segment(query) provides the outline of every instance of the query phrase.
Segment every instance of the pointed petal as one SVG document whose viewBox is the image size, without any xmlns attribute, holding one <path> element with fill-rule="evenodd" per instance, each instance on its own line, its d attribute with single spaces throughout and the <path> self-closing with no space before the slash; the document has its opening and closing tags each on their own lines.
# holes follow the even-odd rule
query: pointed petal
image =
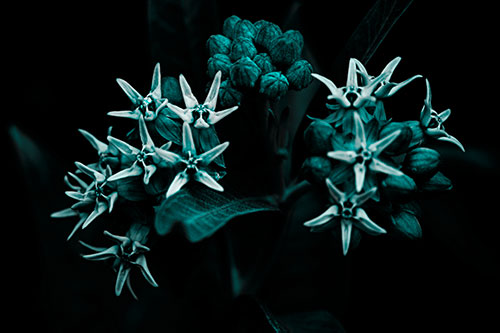
<svg viewBox="0 0 500 333">
<path fill-rule="evenodd" d="M 234 107 L 216 112 L 210 111 L 207 120 L 208 124 L 212 125 L 218 122 L 233 112 L 238 109 L 238 106 L 234 106 Z"/>
<path fill-rule="evenodd" d="M 142 144 L 150 148 L 155 146 L 154 145 L 154 144 L 148 131 L 146 123 L 144 119 L 145 118 L 141 116 L 139 119 L 139 131 Z"/>
<path fill-rule="evenodd" d="M 90 186 L 86 183 L 84 181 L 74 174 L 70 172 L 68 172 L 68 175 L 72 177 L 79 185 L 81 188 L 86 189 Z"/>
<path fill-rule="evenodd" d="M 220 144 L 198 156 L 198 157 L 203 165 L 207 165 L 209 164 L 216 158 L 225 151 L 229 145 L 229 142 L 225 142 L 221 144 Z"/>
<path fill-rule="evenodd" d="M 95 208 L 92 212 L 87 218 L 84 223 L 82 227 L 82 229 L 84 229 L 94 220 L 108 209 L 108 207 L 107 203 L 102 202 L 98 202 Z"/>
<path fill-rule="evenodd" d="M 188 155 L 189 153 L 193 156 L 197 155 L 196 154 L 196 150 L 195 145 L 193 138 L 191 129 L 189 124 L 185 122 L 183 124 L 182 133 L 183 145 L 182 150 L 185 155 Z"/>
<path fill-rule="evenodd" d="M 183 171 L 183 172 L 178 173 L 170 185 L 168 190 L 166 194 L 166 198 L 170 197 L 171 196 L 177 192 L 188 182 L 189 178 L 187 174 Z"/>
<path fill-rule="evenodd" d="M 88 216 L 89 215 L 82 214 L 78 222 L 74 227 L 68 236 L 66 240 L 68 241 L 71 239 L 78 229 L 80 229 L 83 224 Z"/>
<path fill-rule="evenodd" d="M 161 80 L 160 63 L 156 63 L 153 74 L 152 82 L 151 87 L 151 93 L 154 99 L 160 99 L 161 97 Z"/>
<path fill-rule="evenodd" d="M 356 88 L 358 87 L 357 76 L 356 66 L 356 62 L 352 57 L 349 62 L 348 76 L 347 77 L 346 87 L 351 88 Z"/>
<path fill-rule="evenodd" d="M 79 186 L 73 185 L 69 180 L 69 178 L 66 174 L 64 177 L 64 181 L 67 186 L 72 190 L 75 191 L 80 191 L 82 188 Z"/>
<path fill-rule="evenodd" d="M 211 110 L 215 110 L 218 94 L 220 85 L 221 77 L 222 73 L 219 70 L 214 77 L 213 81 L 210 88 L 209 92 L 204 103 L 205 106 Z"/>
<path fill-rule="evenodd" d="M 85 195 L 83 193 L 76 191 L 65 191 L 65 194 L 69 197 L 73 199 L 78 200 L 80 201 L 85 199 Z"/>
<path fill-rule="evenodd" d="M 67 208 L 53 213 L 50 215 L 52 219 L 53 218 L 62 218 L 71 217 L 79 215 L 80 214 L 76 211 L 70 208 Z"/>
<path fill-rule="evenodd" d="M 327 156 L 331 158 L 349 163 L 354 163 L 356 159 L 357 155 L 357 153 L 353 151 L 343 151 L 337 150 L 339 151 L 332 151 L 327 153 Z"/>
<path fill-rule="evenodd" d="M 108 141 L 112 144 L 122 153 L 126 155 L 135 155 L 140 152 L 140 150 L 121 140 L 113 137 L 112 136 L 108 136 Z"/>
<path fill-rule="evenodd" d="M 401 60 L 401 57 L 397 57 L 395 58 L 389 62 L 383 70 L 382 73 L 387 73 L 387 75 L 386 80 L 389 81 L 395 69 Z"/>
<path fill-rule="evenodd" d="M 438 116 L 441 120 L 443 122 L 447 120 L 451 114 L 451 110 L 449 109 L 447 109 L 442 112 L 438 114 Z"/>
<path fill-rule="evenodd" d="M 358 113 L 353 111 L 354 123 L 355 144 L 355 148 L 358 149 L 366 147 L 366 140 L 363 123 Z"/>
<path fill-rule="evenodd" d="M 317 217 L 303 223 L 304 226 L 309 227 L 313 227 L 322 225 L 327 223 L 331 221 L 334 217 L 338 216 L 338 213 L 339 209 L 337 205 L 331 205 L 327 210 Z"/>
<path fill-rule="evenodd" d="M 355 182 L 356 192 L 361 192 L 363 188 L 365 178 L 366 174 L 366 168 L 364 164 L 360 163 L 356 163 L 354 166 Z"/>
<path fill-rule="evenodd" d="M 144 255 L 140 255 L 135 262 L 135 264 L 139 265 L 139 266 L 144 277 L 147 281 L 149 283 L 154 287 L 158 287 L 158 285 L 151 274 L 147 265 L 146 259 Z"/>
<path fill-rule="evenodd" d="M 86 255 L 82 255 L 83 258 L 87 260 L 91 260 L 96 261 L 104 260 L 112 258 L 116 258 L 118 255 L 119 249 L 119 245 L 115 245 L 102 251 L 95 253 Z"/>
<path fill-rule="evenodd" d="M 358 60 L 354 58 L 352 58 L 352 59 L 355 63 L 359 71 L 367 77 L 369 77 L 368 73 L 364 65 Z"/>
<path fill-rule="evenodd" d="M 120 244 L 121 244 L 125 242 L 129 241 L 129 238 L 124 236 L 115 235 L 106 230 L 103 233 L 105 236 L 115 241 Z"/>
<path fill-rule="evenodd" d="M 130 177 L 138 176 L 142 174 L 143 174 L 143 168 L 139 166 L 137 162 L 134 162 L 129 168 L 125 169 L 124 169 L 113 175 L 108 178 L 108 181 L 112 182 L 113 181 Z"/>
<path fill-rule="evenodd" d="M 113 209 L 115 203 L 118 198 L 118 192 L 113 192 L 107 197 L 109 208 L 108 212 L 111 213 Z"/>
<path fill-rule="evenodd" d="M 157 169 L 158 168 L 154 165 L 152 164 L 150 165 L 146 165 L 144 169 L 144 174 L 143 181 L 145 185 L 149 184 L 150 179 Z"/>
<path fill-rule="evenodd" d="M 131 284 L 130 273 L 127 277 L 126 283 L 127 287 L 133 298 L 137 301 L 138 301 L 138 298 L 133 289 Z"/>
<path fill-rule="evenodd" d="M 140 111 L 136 109 L 136 110 L 131 111 L 127 110 L 123 111 L 111 111 L 107 113 L 110 116 L 125 118 L 128 118 L 136 120 L 140 118 L 142 116 L 141 115 Z"/>
<path fill-rule="evenodd" d="M 387 164 L 376 158 L 372 158 L 372 160 L 369 166 L 370 169 L 374 171 L 397 176 L 403 175 L 404 173 L 397 169 Z"/>
<path fill-rule="evenodd" d="M 431 113 L 432 109 L 431 102 L 432 95 L 429 81 L 426 78 L 426 98 L 424 102 L 424 105 L 421 112 L 420 117 L 421 124 L 425 127 L 429 125 L 431 118 Z"/>
<path fill-rule="evenodd" d="M 160 158 L 168 164 L 176 164 L 183 160 L 183 158 L 179 155 L 175 153 L 165 150 L 162 148 L 156 148 L 155 151 Z"/>
<path fill-rule="evenodd" d="M 427 134 L 435 138 L 444 137 L 448 136 L 447 132 L 445 130 L 437 128 L 428 128 L 425 130 L 426 134 Z"/>
<path fill-rule="evenodd" d="M 386 233 L 386 230 L 382 228 L 373 222 L 362 208 L 358 208 L 356 209 L 356 213 L 355 215 L 359 224 L 356 225 L 357 227 L 370 234 L 374 235 Z"/>
<path fill-rule="evenodd" d="M 83 172 L 94 179 L 94 180 L 98 182 L 102 182 L 105 180 L 105 176 L 99 172 L 79 162 L 75 162 L 76 167 Z"/>
<path fill-rule="evenodd" d="M 389 97 L 393 95 L 399 90 L 414 80 L 423 76 L 421 75 L 416 75 L 400 83 L 394 85 L 390 90 L 387 95 L 387 97 Z"/>
<path fill-rule="evenodd" d="M 325 181 L 329 192 L 331 197 L 338 203 L 344 202 L 346 198 L 346 195 L 341 191 L 333 184 L 329 178 L 328 177 Z"/>
<path fill-rule="evenodd" d="M 130 271 L 131 267 L 124 267 L 126 266 L 122 263 L 119 268 L 115 286 L 115 295 L 119 297 L 121 293 L 124 285 L 129 276 Z"/>
<path fill-rule="evenodd" d="M 196 98 L 193 94 L 190 87 L 185 78 L 182 74 L 180 74 L 179 79 L 180 86 L 185 104 L 187 108 L 193 108 L 199 104 Z"/>
<path fill-rule="evenodd" d="M 98 247 L 90 245 L 80 240 L 78 242 L 83 246 L 95 252 L 101 252 L 107 249 L 108 248 L 102 247 Z"/>
<path fill-rule="evenodd" d="M 350 243 L 351 237 L 352 227 L 352 223 L 351 221 L 346 219 L 342 219 L 341 222 L 341 232 L 342 240 L 343 254 L 346 255 L 348 251 Z"/>
<path fill-rule="evenodd" d="M 107 151 L 107 144 L 104 143 L 99 140 L 94 136 L 88 132 L 82 129 L 78 129 L 78 130 L 90 143 L 99 153 L 103 153 Z"/>
<path fill-rule="evenodd" d="M 454 137 L 450 135 L 446 136 L 445 136 L 438 138 L 438 140 L 443 141 L 449 142 L 454 144 L 460 148 L 463 152 L 465 152 L 465 148 L 464 147 L 459 141 L 459 140 Z"/>
<path fill-rule="evenodd" d="M 125 93 L 135 106 L 136 106 L 142 103 L 143 99 L 142 95 L 139 94 L 129 83 L 124 80 L 117 78 L 116 80 L 117 82 Z"/>
<path fill-rule="evenodd" d="M 210 127 L 210 125 L 201 117 L 197 119 L 193 126 L 198 129 L 205 129 Z"/>
<path fill-rule="evenodd" d="M 167 107 L 172 111 L 181 119 L 185 122 L 191 123 L 193 120 L 192 114 L 188 111 L 190 110 L 185 110 L 173 104 L 169 103 L 167 103 Z"/>
<path fill-rule="evenodd" d="M 383 150 L 389 146 L 401 133 L 401 130 L 397 130 L 379 140 L 373 143 L 368 146 L 368 150 L 369 150 L 376 155 L 380 154 Z"/>
<path fill-rule="evenodd" d="M 194 179 L 199 182 L 214 190 L 221 192 L 225 191 L 224 190 L 222 186 L 216 182 L 214 178 L 207 173 L 206 171 L 202 170 L 197 170 L 199 171 L 195 174 Z"/>
<path fill-rule="evenodd" d="M 373 187 L 368 190 L 360 194 L 358 194 L 354 195 L 351 199 L 351 201 L 355 206 L 359 206 L 363 204 L 368 200 L 373 197 L 376 191 L 377 191 L 377 187 Z M 367 178 L 366 180 L 370 179 L 371 178 Z"/>
<path fill-rule="evenodd" d="M 336 96 L 340 95 L 339 90 L 333 82 L 325 77 L 321 75 L 314 73 L 311 74 L 311 75 L 318 80 L 327 86 L 327 87 L 330 91 L 332 95 Z"/>
</svg>

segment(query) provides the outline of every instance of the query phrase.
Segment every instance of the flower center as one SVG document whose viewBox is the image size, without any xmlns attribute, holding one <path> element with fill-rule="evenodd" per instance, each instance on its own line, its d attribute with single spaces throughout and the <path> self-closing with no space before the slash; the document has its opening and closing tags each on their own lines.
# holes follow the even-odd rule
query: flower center
<svg viewBox="0 0 500 333">
<path fill-rule="evenodd" d="M 193 174 L 197 172 L 198 170 L 197 166 L 198 162 L 198 159 L 190 156 L 186 162 L 186 172 L 189 174 Z"/>
<path fill-rule="evenodd" d="M 136 156 L 136 160 L 141 163 L 144 162 L 144 161 L 146 158 L 147 157 L 145 152 L 144 151 L 140 151 Z"/>
<path fill-rule="evenodd" d="M 362 149 L 358 154 L 356 158 L 356 163 L 361 164 L 363 164 L 371 160 L 373 156 L 372 152 L 366 149 Z"/>
<path fill-rule="evenodd" d="M 354 205 L 351 201 L 347 201 L 342 203 L 342 207 L 341 216 L 344 218 L 349 219 L 353 217 L 354 215 L 353 211 Z"/>
<path fill-rule="evenodd" d="M 198 117 L 196 118 L 194 119 L 202 118 L 206 120 L 207 116 L 208 118 L 209 109 L 204 105 L 198 105 L 193 109 L 193 113 L 197 113 L 198 115 Z"/>
</svg>

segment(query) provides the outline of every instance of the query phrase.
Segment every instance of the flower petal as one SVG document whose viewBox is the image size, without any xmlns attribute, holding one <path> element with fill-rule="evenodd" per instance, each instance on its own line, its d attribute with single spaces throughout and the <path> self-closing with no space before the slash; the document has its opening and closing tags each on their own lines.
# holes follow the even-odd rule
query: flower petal
<svg viewBox="0 0 500 333">
<path fill-rule="evenodd" d="M 218 94 L 220 85 L 221 77 L 222 74 L 219 70 L 215 75 L 209 91 L 205 100 L 204 105 L 211 110 L 215 110 Z"/>
<path fill-rule="evenodd" d="M 190 87 L 185 78 L 182 74 L 180 74 L 179 79 L 180 86 L 185 104 L 188 109 L 193 108 L 199 104 L 196 98 L 193 94 Z"/>
<path fill-rule="evenodd" d="M 390 97 L 393 95 L 402 88 L 414 80 L 423 76 L 421 75 L 416 75 L 404 81 L 394 85 L 387 94 L 386 97 Z"/>
<path fill-rule="evenodd" d="M 346 255 L 348 251 L 350 243 L 351 238 L 352 226 L 352 221 L 351 221 L 347 219 L 342 219 L 341 222 L 341 232 L 342 240 L 343 254 Z"/>
<path fill-rule="evenodd" d="M 94 179 L 96 181 L 99 183 L 104 181 L 105 180 L 105 176 L 96 170 L 93 169 L 79 162 L 75 162 L 75 164 L 78 169 Z"/>
<path fill-rule="evenodd" d="M 107 113 L 110 116 L 125 118 L 133 119 L 136 120 L 140 118 L 141 116 L 141 112 L 138 110 L 136 109 L 132 111 L 128 110 L 120 111 L 111 111 Z"/>
<path fill-rule="evenodd" d="M 333 184 L 329 178 L 326 178 L 325 183 L 326 181 L 327 188 L 331 197 L 338 203 L 344 202 L 346 199 L 346 195 L 341 191 Z"/>
<path fill-rule="evenodd" d="M 127 277 L 126 282 L 127 287 L 133 298 L 137 301 L 138 301 L 138 298 L 133 289 L 131 284 L 130 273 Z"/>
<path fill-rule="evenodd" d="M 225 151 L 229 145 L 229 142 L 225 142 L 221 144 L 220 144 L 205 152 L 199 155 L 198 157 L 202 165 L 207 165 L 209 164 L 216 158 Z"/>
<path fill-rule="evenodd" d="M 356 88 L 358 87 L 357 76 L 356 66 L 356 62 L 352 57 L 349 62 L 348 74 L 347 76 L 346 87 L 348 87 L 348 89 L 352 88 Z"/>
<path fill-rule="evenodd" d="M 141 116 L 139 119 L 139 131 L 142 144 L 150 148 L 154 147 L 154 144 L 148 131 L 146 123 L 144 119 L 145 118 Z"/>
<path fill-rule="evenodd" d="M 189 178 L 185 171 L 178 173 L 170 185 L 168 190 L 166 194 L 166 198 L 167 198 L 171 196 L 177 192 L 188 182 Z"/>
<path fill-rule="evenodd" d="M 181 119 L 185 122 L 190 123 L 194 120 L 193 119 L 192 114 L 188 111 L 190 110 L 185 110 L 173 104 L 169 103 L 167 103 L 167 107 L 172 111 Z"/>
<path fill-rule="evenodd" d="M 112 144 L 122 153 L 126 155 L 134 155 L 139 154 L 140 150 L 121 140 L 113 137 L 112 136 L 108 136 L 108 141 Z"/>
<path fill-rule="evenodd" d="M 451 110 L 449 109 L 447 109 L 438 114 L 438 116 L 441 120 L 443 122 L 447 120 L 451 114 Z"/>
<path fill-rule="evenodd" d="M 214 178 L 207 173 L 206 171 L 202 170 L 198 170 L 193 178 L 197 181 L 216 191 L 223 192 L 224 190 L 222 186 L 216 182 Z"/>
<path fill-rule="evenodd" d="M 354 163 L 358 154 L 356 152 L 352 151 L 342 151 L 338 150 L 336 151 L 332 151 L 327 153 L 327 156 L 334 159 L 346 162 L 351 164 Z"/>
<path fill-rule="evenodd" d="M 99 140 L 94 136 L 88 132 L 82 129 L 78 129 L 78 130 L 90 143 L 100 154 L 106 152 L 108 147 L 108 145 L 104 143 Z"/>
<path fill-rule="evenodd" d="M 186 155 L 190 154 L 193 156 L 197 155 L 196 154 L 196 150 L 195 145 L 193 138 L 191 129 L 189 124 L 185 122 L 183 123 L 182 134 L 182 152 Z"/>
<path fill-rule="evenodd" d="M 151 274 L 147 265 L 146 259 L 144 255 L 140 255 L 135 262 L 140 268 L 141 271 L 144 277 L 147 281 L 149 283 L 154 287 L 158 287 L 158 285 Z"/>
<path fill-rule="evenodd" d="M 121 293 L 124 285 L 129 276 L 130 271 L 132 267 L 127 267 L 122 263 L 119 268 L 115 286 L 115 295 L 119 297 Z"/>
<path fill-rule="evenodd" d="M 355 144 L 355 149 L 365 148 L 366 146 L 366 140 L 363 123 L 358 113 L 357 112 L 353 112 L 354 124 Z"/>
<path fill-rule="evenodd" d="M 106 230 L 103 233 L 105 236 L 115 241 L 120 244 L 124 243 L 130 240 L 128 239 L 130 238 L 123 236 L 115 235 Z"/>
<path fill-rule="evenodd" d="M 351 202 L 356 206 L 360 206 L 366 202 L 368 200 L 373 197 L 376 191 L 377 191 L 377 187 L 373 187 L 368 190 L 360 194 L 358 194 L 354 195 L 351 199 Z"/>
<path fill-rule="evenodd" d="M 304 226 L 309 227 L 313 227 L 322 225 L 327 223 L 331 221 L 334 217 L 338 216 L 339 207 L 336 205 L 331 205 L 327 210 L 317 217 L 303 223 Z"/>
<path fill-rule="evenodd" d="M 118 192 L 113 192 L 109 195 L 108 195 L 106 199 L 107 199 L 109 207 L 108 212 L 111 213 L 113 209 L 115 203 L 118 198 Z"/>
<path fill-rule="evenodd" d="M 108 178 L 108 181 L 115 181 L 117 180 L 141 175 L 144 171 L 142 167 L 139 166 L 137 162 L 134 162 L 130 167 L 122 170 L 113 175 Z"/>
<path fill-rule="evenodd" d="M 356 224 L 357 227 L 366 232 L 373 235 L 381 234 L 386 233 L 386 230 L 382 228 L 373 222 L 362 208 L 357 208 L 356 211 L 355 215 L 359 224 Z"/>
<path fill-rule="evenodd" d="M 205 129 L 210 127 L 210 125 L 201 117 L 199 117 L 196 121 L 193 126 L 198 129 Z"/>
<path fill-rule="evenodd" d="M 209 115 L 207 119 L 208 124 L 212 125 L 218 122 L 225 117 L 233 112 L 238 109 L 238 106 L 236 106 L 223 110 L 217 112 L 209 111 Z"/>
<path fill-rule="evenodd" d="M 424 102 L 424 105 L 421 111 L 420 117 L 420 121 L 423 126 L 423 127 L 427 127 L 429 124 L 431 120 L 431 113 L 432 109 L 431 102 L 432 97 L 430 85 L 429 81 L 426 78 L 426 98 Z"/>
<path fill-rule="evenodd" d="M 116 80 L 117 82 L 125 93 L 135 106 L 137 106 L 142 103 L 143 99 L 142 95 L 139 94 L 129 83 L 124 80 L 117 78 Z"/>
<path fill-rule="evenodd" d="M 81 214 L 80 218 L 78 222 L 74 227 L 68 236 L 66 240 L 69 241 L 80 227 L 81 227 L 87 218 L 88 216 L 88 214 Z"/>
<path fill-rule="evenodd" d="M 164 161 L 168 163 L 166 164 L 176 164 L 183 160 L 181 156 L 177 154 L 166 150 L 161 148 L 156 148 L 155 151 L 158 156 Z"/>
<path fill-rule="evenodd" d="M 96 206 L 92 212 L 87 218 L 84 223 L 82 227 L 82 229 L 85 229 L 89 224 L 108 209 L 108 204 L 103 202 L 98 202 Z"/>
<path fill-rule="evenodd" d="M 395 131 L 381 139 L 373 143 L 368 146 L 368 150 L 369 150 L 376 155 L 380 154 L 383 150 L 389 146 L 401 133 L 401 130 L 395 130 Z"/>
<path fill-rule="evenodd" d="M 152 82 L 151 87 L 151 94 L 153 98 L 159 100 L 161 97 L 161 78 L 160 63 L 156 63 L 153 74 Z"/>
<path fill-rule="evenodd" d="M 464 147 L 459 141 L 459 140 L 454 137 L 450 135 L 446 135 L 448 136 L 445 136 L 438 138 L 438 140 L 443 141 L 449 142 L 454 144 L 460 148 L 463 152 L 465 152 L 465 148 Z"/>
<path fill-rule="evenodd" d="M 363 188 L 365 178 L 366 174 L 366 167 L 364 164 L 360 163 L 356 163 L 354 166 L 355 182 L 356 192 L 361 192 Z"/>
<path fill-rule="evenodd" d="M 87 260 L 98 261 L 105 260 L 118 257 L 119 247 L 119 245 L 113 245 L 111 247 L 99 252 L 91 254 L 86 255 L 82 255 L 82 259 L 83 258 Z"/>
<path fill-rule="evenodd" d="M 62 218 L 71 217 L 79 215 L 80 214 L 76 211 L 70 208 L 67 208 L 53 213 L 50 215 L 52 219 L 53 218 Z"/>
<path fill-rule="evenodd" d="M 386 66 L 381 73 L 387 73 L 387 75 L 386 80 L 389 81 L 395 69 L 401 60 L 401 57 L 396 57 L 386 65 Z"/>
<path fill-rule="evenodd" d="M 83 193 L 76 191 L 65 191 L 65 194 L 69 197 L 73 199 L 78 200 L 80 201 L 85 199 L 85 195 Z"/>
<path fill-rule="evenodd" d="M 403 175 L 404 173 L 397 169 L 387 164 L 376 158 L 372 158 L 370 165 L 369 163 L 369 168 L 374 171 L 397 176 Z"/>
<path fill-rule="evenodd" d="M 150 179 L 157 169 L 158 168 L 154 165 L 152 164 L 150 165 L 146 165 L 144 169 L 144 174 L 143 181 L 145 185 L 149 184 Z"/>
</svg>

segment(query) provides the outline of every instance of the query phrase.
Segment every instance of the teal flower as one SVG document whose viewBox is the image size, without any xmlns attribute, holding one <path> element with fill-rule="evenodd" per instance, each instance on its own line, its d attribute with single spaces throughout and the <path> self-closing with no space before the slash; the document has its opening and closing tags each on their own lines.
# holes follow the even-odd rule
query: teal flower
<svg viewBox="0 0 500 333">
<path fill-rule="evenodd" d="M 154 70 L 150 92 L 144 97 L 140 94 L 126 81 L 119 78 L 118 77 L 117 82 L 133 104 L 134 110 L 120 111 L 114 111 L 108 112 L 108 115 L 119 117 L 129 118 L 137 120 L 142 116 L 147 121 L 151 121 L 155 119 L 160 111 L 165 107 L 168 101 L 167 99 L 162 99 L 160 64 L 157 63 Z"/>
<path fill-rule="evenodd" d="M 94 253 L 81 256 L 86 260 L 98 261 L 110 259 L 114 259 L 113 267 L 117 274 L 115 286 L 115 292 L 116 296 L 120 295 L 125 284 L 126 283 L 129 290 L 134 298 L 138 299 L 131 286 L 130 279 L 130 272 L 133 267 L 138 267 L 148 283 L 154 287 L 159 287 L 154 279 L 148 267 L 146 260 L 145 253 L 151 251 L 148 247 L 144 245 L 145 239 L 144 232 L 135 230 L 143 228 L 150 229 L 144 226 L 133 225 L 126 236 L 118 236 L 104 230 L 105 235 L 117 243 L 117 244 L 107 248 L 94 247 L 80 241 L 81 244 L 91 250 L 96 251 Z"/>
<path fill-rule="evenodd" d="M 378 188 L 374 187 L 365 192 L 360 194 L 352 192 L 348 194 L 341 191 L 327 178 L 326 183 L 330 196 L 334 202 L 326 211 L 317 217 L 304 223 L 304 226 L 313 228 L 312 231 L 315 229 L 325 229 L 325 227 L 334 227 L 340 220 L 341 234 L 342 240 L 343 254 L 346 255 L 348 251 L 350 243 L 352 230 L 353 226 L 371 235 L 376 235 L 386 233 L 386 231 L 371 220 L 368 216 L 364 209 L 360 207 L 362 205 L 373 196 Z"/>
<path fill-rule="evenodd" d="M 79 129 L 79 132 L 89 141 L 93 148 L 97 151 L 99 158 L 99 162 L 92 164 L 87 165 L 93 169 L 100 170 L 105 170 L 107 165 L 109 165 L 112 167 L 116 167 L 119 163 L 119 152 L 115 146 L 110 144 L 107 144 L 99 140 L 92 134 L 82 129 Z M 108 131 L 108 135 L 110 136 L 111 126 Z"/>
<path fill-rule="evenodd" d="M 109 181 L 111 174 L 111 170 L 109 167 L 102 173 L 79 162 L 74 163 L 80 171 L 92 178 L 92 183 L 88 184 L 72 173 L 68 173 L 79 185 L 73 185 L 66 176 L 65 180 L 72 190 L 65 192 L 67 196 L 78 201 L 78 202 L 69 208 L 50 214 L 54 218 L 62 218 L 75 216 L 79 216 L 79 221 L 69 235 L 68 240 L 72 237 L 75 232 L 80 228 L 84 229 L 99 216 L 106 211 L 111 212 L 118 197 L 116 189 Z"/>
<path fill-rule="evenodd" d="M 118 172 L 110 177 L 108 181 L 113 181 L 129 177 L 144 175 L 143 180 L 144 184 L 148 184 L 151 177 L 159 167 L 167 167 L 171 165 L 173 161 L 163 157 L 168 155 L 160 155 L 159 152 L 166 150 L 170 147 L 171 143 L 169 142 L 161 147 L 156 147 L 149 134 L 147 128 L 144 118 L 141 116 L 139 119 L 139 131 L 142 144 L 142 148 L 138 149 L 119 139 L 109 136 L 108 139 L 124 156 L 124 160 L 131 164 L 129 167 Z"/>
<path fill-rule="evenodd" d="M 416 75 L 402 82 L 398 83 L 390 82 L 391 77 L 395 69 L 401 60 L 401 57 L 396 57 L 387 65 L 379 76 L 385 76 L 385 78 L 380 82 L 380 86 L 378 88 L 373 94 L 376 98 L 383 98 L 390 97 L 395 94 L 398 90 L 402 88 L 414 80 L 423 76 L 419 75 Z M 363 83 L 365 85 L 369 85 L 377 78 L 369 75 L 366 69 L 360 61 L 354 59 L 359 72 L 362 77 Z"/>
<path fill-rule="evenodd" d="M 379 159 L 379 156 L 385 148 L 389 146 L 399 135 L 401 131 L 397 130 L 386 136 L 374 142 L 370 136 L 367 140 L 363 123 L 358 114 L 354 112 L 354 125 L 355 131 L 354 146 L 352 150 L 337 150 L 326 153 L 328 157 L 348 163 L 353 165 L 355 177 L 355 183 L 356 191 L 360 192 L 363 187 L 366 175 L 368 169 L 374 172 L 379 172 L 396 176 L 404 174 L 401 171 L 387 164 Z"/>
<path fill-rule="evenodd" d="M 208 165 L 224 151 L 228 147 L 229 142 L 222 143 L 199 155 L 197 155 L 191 131 L 189 124 L 185 122 L 183 125 L 183 135 L 182 156 L 172 152 L 164 151 L 159 153 L 163 158 L 171 160 L 177 165 L 182 165 L 186 167 L 176 175 L 168 189 L 166 195 L 167 198 L 179 191 L 189 180 L 194 180 L 199 182 L 216 191 L 223 191 L 223 187 L 209 174 L 206 169 Z"/>
<path fill-rule="evenodd" d="M 464 146 L 454 137 L 450 135 L 446 132 L 443 124 L 448 118 L 451 114 L 450 108 L 440 113 L 439 113 L 432 109 L 431 101 L 432 97 L 431 91 L 430 84 L 428 80 L 426 80 L 426 84 L 427 90 L 426 98 L 420 116 L 420 121 L 425 133 L 435 139 L 442 141 L 450 142 L 458 146 L 461 150 L 465 152 Z"/>
<path fill-rule="evenodd" d="M 181 73 L 179 80 L 186 108 L 185 110 L 173 104 L 167 103 L 169 109 L 171 110 L 185 122 L 189 124 L 194 123 L 194 128 L 207 128 L 216 123 L 237 109 L 238 105 L 215 113 L 215 109 L 221 80 L 221 73 L 219 70 L 215 76 L 208 94 L 203 104 L 199 104 L 195 96 L 193 95 L 190 87 L 183 75 Z"/>
</svg>

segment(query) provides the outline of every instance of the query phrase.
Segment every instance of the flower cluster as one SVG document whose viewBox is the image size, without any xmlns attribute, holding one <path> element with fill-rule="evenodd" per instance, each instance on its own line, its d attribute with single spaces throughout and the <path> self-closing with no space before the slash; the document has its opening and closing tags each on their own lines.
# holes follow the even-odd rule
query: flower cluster
<svg viewBox="0 0 500 333">
<path fill-rule="evenodd" d="M 273 100 L 277 99 L 285 94 L 289 89 L 300 90 L 306 87 L 311 83 L 312 66 L 308 61 L 301 58 L 304 42 L 303 37 L 298 30 L 290 30 L 283 32 L 279 26 L 266 20 L 260 20 L 253 23 L 234 15 L 227 18 L 224 22 L 222 34 L 211 35 L 206 43 L 209 55 L 207 71 L 209 77 L 214 77 L 217 72 L 221 71 L 223 81 L 221 85 L 221 104 L 225 106 L 237 104 L 241 101 L 245 89 L 257 87 L 260 93 Z"/>
<path fill-rule="evenodd" d="M 355 59 L 350 59 L 346 86 L 338 87 L 326 77 L 313 73 L 313 77 L 324 83 L 329 90 L 327 108 L 333 112 L 324 119 L 314 119 L 303 134 L 309 155 L 303 165 L 304 173 L 312 183 L 327 187 L 331 206 L 322 214 L 303 224 L 313 231 L 331 230 L 334 234 L 341 233 L 343 253 L 347 254 L 352 239 L 359 239 L 360 230 L 372 235 L 384 234 L 388 231 L 379 225 L 387 225 L 411 238 L 419 237 L 422 233 L 417 218 L 419 210 L 416 200 L 420 194 L 430 191 L 447 190 L 451 188 L 451 181 L 438 171 L 440 155 L 436 150 L 425 146 L 435 139 L 454 143 L 463 151 L 463 147 L 457 139 L 445 132 L 442 124 L 450 114 L 449 110 L 438 113 L 432 109 L 430 83 L 426 80 L 427 94 L 419 121 L 396 122 L 387 119 L 384 107 L 384 99 L 392 96 L 401 88 L 421 76 L 416 75 L 400 83 L 390 82 L 393 72 L 400 60 L 399 56 L 391 61 L 378 76 L 370 76 L 361 62 Z M 377 217 L 373 221 L 369 216 Z"/>
<path fill-rule="evenodd" d="M 237 106 L 221 111 L 215 111 L 221 76 L 220 72 L 216 73 L 209 92 L 203 104 L 199 104 L 183 75 L 180 75 L 179 82 L 185 107 L 181 107 L 170 103 L 165 96 L 160 73 L 160 65 L 156 64 L 150 92 L 143 98 L 126 80 L 117 79 L 118 83 L 132 103 L 131 110 L 113 111 L 107 113 L 111 116 L 131 119 L 132 128 L 123 140 L 113 135 L 109 130 L 106 141 L 101 141 L 85 130 L 79 130 L 97 152 L 98 158 L 95 163 L 85 164 L 76 161 L 76 171 L 67 173 L 65 181 L 69 188 L 65 195 L 77 201 L 70 207 L 52 214 L 53 218 L 78 217 L 78 221 L 69 235 L 68 240 L 72 238 L 78 230 L 87 228 L 92 222 L 106 215 L 109 220 L 116 206 L 129 207 L 139 202 L 149 202 L 152 208 L 168 200 L 189 182 L 198 182 L 211 189 L 220 192 L 224 190 L 218 181 L 226 174 L 222 153 L 228 148 L 229 142 L 219 143 L 213 125 L 237 109 Z M 138 266 L 146 279 L 152 286 L 157 286 L 147 267 L 144 255 L 150 249 L 145 245 L 150 228 L 148 224 L 155 218 L 147 215 L 143 221 L 120 221 L 120 228 L 130 226 L 126 237 L 116 236 L 106 231 L 105 234 L 120 244 L 106 249 L 97 248 L 81 243 L 97 253 L 83 256 L 90 260 L 115 259 L 114 264 L 118 274 L 115 291 L 119 295 L 125 282 L 134 296 L 129 281 L 129 272 L 132 266 Z"/>
</svg>

